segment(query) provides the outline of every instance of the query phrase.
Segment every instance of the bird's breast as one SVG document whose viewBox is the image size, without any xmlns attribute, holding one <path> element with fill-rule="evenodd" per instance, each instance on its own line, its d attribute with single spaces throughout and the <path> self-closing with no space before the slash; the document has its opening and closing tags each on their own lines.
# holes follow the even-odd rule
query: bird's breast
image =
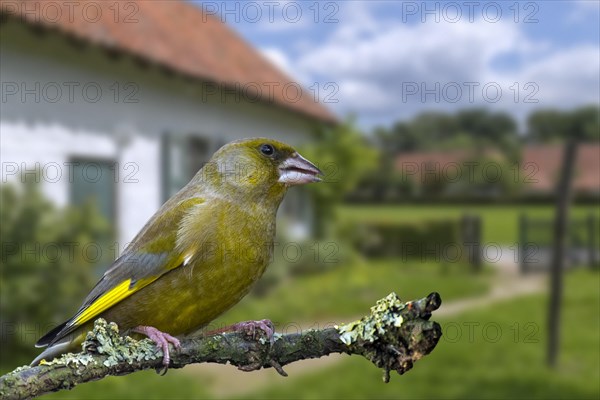
<svg viewBox="0 0 600 400">
<path fill-rule="evenodd" d="M 181 281 L 175 290 L 185 293 L 186 304 L 182 306 L 186 311 L 182 312 L 181 321 L 187 331 L 193 330 L 209 322 L 241 300 L 249 291 L 254 283 L 261 277 L 272 258 L 275 229 L 275 217 L 232 212 L 218 219 L 217 228 L 211 235 L 199 234 L 198 247 L 188 265 L 184 266 L 178 274 L 182 278 L 173 278 Z"/>
<path fill-rule="evenodd" d="M 251 215 L 230 209 L 226 212 L 215 213 L 202 225 L 198 222 L 198 227 L 185 238 L 185 243 L 188 252 L 185 256 L 186 264 L 172 270 L 142 290 L 132 295 L 107 313 L 107 318 L 126 328 L 131 328 L 138 325 L 149 325 L 174 335 L 188 334 L 206 325 L 242 299 L 264 272 L 271 259 L 275 229 L 275 215 L 269 216 Z"/>
</svg>

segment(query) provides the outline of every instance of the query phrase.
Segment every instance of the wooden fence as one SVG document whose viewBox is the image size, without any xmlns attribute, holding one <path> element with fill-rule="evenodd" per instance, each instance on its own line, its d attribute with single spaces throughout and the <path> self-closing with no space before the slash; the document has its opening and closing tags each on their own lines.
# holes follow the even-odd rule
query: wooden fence
<svg viewBox="0 0 600 400">
<path fill-rule="evenodd" d="M 554 227 L 554 220 L 549 218 L 532 217 L 522 213 L 519 218 L 519 247 L 518 252 L 520 271 L 525 273 L 540 269 L 547 269 L 549 265 L 548 261 L 553 255 L 552 242 Z M 587 216 L 582 218 L 571 218 L 569 225 L 569 233 L 566 266 L 573 267 L 586 265 L 590 268 L 600 268 L 600 218 L 596 215 L 591 213 Z"/>
</svg>

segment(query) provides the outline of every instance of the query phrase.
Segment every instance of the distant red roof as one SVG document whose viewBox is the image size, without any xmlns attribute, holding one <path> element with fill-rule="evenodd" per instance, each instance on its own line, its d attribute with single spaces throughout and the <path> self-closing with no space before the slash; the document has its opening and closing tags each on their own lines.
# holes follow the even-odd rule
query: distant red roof
<svg viewBox="0 0 600 400">
<path fill-rule="evenodd" d="M 312 95 L 303 89 L 300 96 L 295 92 L 299 85 L 281 71 L 219 19 L 205 13 L 198 7 L 183 1 L 129 0 L 125 2 L 95 1 L 83 12 L 87 1 L 67 2 L 48 0 L 1 0 L 1 13 L 15 15 L 29 24 L 57 29 L 73 36 L 109 49 L 122 51 L 164 66 L 176 72 L 205 81 L 213 82 L 232 88 L 241 87 L 250 98 L 272 103 L 316 119 L 327 122 L 335 122 L 336 118 L 329 110 L 315 100 Z"/>
<path fill-rule="evenodd" d="M 526 147 L 523 152 L 521 167 L 526 173 L 530 173 L 533 182 L 527 185 L 530 191 L 549 192 L 555 190 L 562 163 L 563 153 L 563 147 L 560 145 L 541 145 L 537 146 Z M 578 149 L 574 183 L 573 181 L 573 189 L 578 192 L 600 193 L 600 144 L 581 144 Z M 533 168 L 527 166 L 528 162 Z"/>
<path fill-rule="evenodd" d="M 432 169 L 434 167 L 439 169 L 454 163 L 460 163 L 469 161 L 483 155 L 487 158 L 494 159 L 501 159 L 500 152 L 489 149 L 483 149 L 482 155 L 473 149 L 455 149 L 453 150 L 421 152 L 413 152 L 401 153 L 396 159 L 396 169 L 400 170 L 410 168 L 411 165 L 416 167 Z M 432 167 L 425 167 L 430 164 Z"/>
<path fill-rule="evenodd" d="M 520 178 L 525 190 L 531 192 L 550 193 L 555 191 L 562 161 L 563 149 L 562 145 L 539 145 L 535 146 L 527 146 L 523 148 L 520 166 Z M 473 159 L 479 154 L 472 150 L 454 150 L 448 151 L 400 153 L 395 160 L 396 170 L 407 172 L 418 179 L 428 174 L 443 171 L 457 165 L 462 167 L 462 163 Z M 575 192 L 600 193 L 600 144 L 593 144 L 588 143 L 579 145 L 575 173 L 574 188 Z M 494 159 L 500 157 L 500 153 L 490 150 L 484 150 L 485 157 Z"/>
</svg>

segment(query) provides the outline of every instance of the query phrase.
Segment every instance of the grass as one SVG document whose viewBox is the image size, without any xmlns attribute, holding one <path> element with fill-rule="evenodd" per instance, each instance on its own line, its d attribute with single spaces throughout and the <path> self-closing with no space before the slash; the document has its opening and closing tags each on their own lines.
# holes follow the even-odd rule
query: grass
<svg viewBox="0 0 600 400">
<path fill-rule="evenodd" d="M 47 399 L 124 399 L 132 400 L 139 399 L 190 399 L 209 398 L 211 394 L 207 392 L 208 381 L 202 377 L 191 378 L 180 371 L 170 371 L 164 376 L 159 376 L 153 371 L 143 371 L 121 377 L 108 377 L 101 380 L 80 385 L 69 391 L 62 391 L 46 395 L 42 398 Z"/>
<path fill-rule="evenodd" d="M 452 263 L 445 270 L 438 264 L 381 260 L 340 266 L 331 270 L 318 274 L 297 277 L 283 282 L 262 298 L 248 297 L 233 309 L 214 322 L 218 325 L 234 323 L 243 320 L 269 318 L 275 323 L 277 328 L 293 323 L 334 322 L 363 315 L 379 299 L 394 291 L 405 300 L 424 297 L 433 291 L 439 291 L 444 301 L 484 294 L 488 290 L 493 273 L 487 269 L 480 275 L 472 275 L 466 266 Z"/>
<path fill-rule="evenodd" d="M 409 221 L 429 219 L 452 218 L 457 218 L 466 213 L 480 215 L 482 219 L 483 241 L 487 243 L 514 244 L 519 240 L 518 227 L 519 216 L 523 213 L 531 217 L 552 219 L 554 215 L 554 207 L 550 205 L 347 205 L 338 208 L 338 214 L 341 219 L 351 221 L 383 220 L 390 221 Z M 597 217 L 600 213 L 598 207 L 590 206 L 573 206 L 571 214 L 571 218 L 584 218 L 593 212 Z M 596 232 L 596 238 L 600 237 L 600 225 Z"/>
<path fill-rule="evenodd" d="M 476 311 L 470 311 L 453 318 L 437 318 L 442 324 L 445 334 L 433 353 L 417 363 L 415 369 L 402 376 L 392 376 L 392 382 L 386 385 L 381 382 L 381 371 L 359 357 L 351 357 L 332 367 L 282 383 L 276 383 L 266 390 L 251 394 L 246 398 L 305 398 L 393 398 L 416 399 L 432 398 L 443 399 L 465 398 L 488 399 L 598 399 L 600 395 L 600 341 L 600 313 L 599 274 L 582 270 L 567 275 L 562 317 L 562 335 L 560 359 L 557 369 L 550 369 L 545 364 L 546 335 L 545 330 L 547 296 L 536 295 L 508 301 Z"/>
</svg>

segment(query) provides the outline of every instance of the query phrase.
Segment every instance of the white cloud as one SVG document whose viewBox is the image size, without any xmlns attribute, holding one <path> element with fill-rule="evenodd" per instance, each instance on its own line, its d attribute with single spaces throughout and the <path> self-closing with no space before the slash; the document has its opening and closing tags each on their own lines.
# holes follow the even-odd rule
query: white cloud
<svg viewBox="0 0 600 400">
<path fill-rule="evenodd" d="M 387 113 L 394 118 L 420 110 L 424 106 L 421 95 L 406 96 L 406 88 L 410 85 L 425 89 L 452 83 L 461 85 L 465 82 L 483 82 L 495 57 L 508 53 L 524 53 L 528 47 L 528 42 L 513 24 L 491 24 L 481 21 L 473 23 L 444 23 L 409 25 L 398 24 L 391 29 L 370 30 L 366 32 L 363 25 L 359 24 L 354 32 L 352 26 L 339 27 L 343 34 L 333 34 L 330 39 L 302 55 L 297 61 L 298 69 L 312 76 L 337 82 L 340 88 L 340 99 L 339 108 L 341 112 L 356 111 L 359 115 L 371 113 L 380 116 Z M 436 103 L 434 98 L 434 108 L 456 108 L 456 103 L 440 101 Z M 465 91 L 464 100 L 469 97 Z M 436 97 L 432 95 L 425 100 Z"/>
<path fill-rule="evenodd" d="M 540 89 L 541 106 L 545 104 L 556 106 L 582 103 L 598 102 L 600 59 L 599 48 L 589 45 L 585 45 L 553 53 L 546 57 L 528 64 L 520 73 L 520 80 L 524 82 L 538 82 Z"/>
<path fill-rule="evenodd" d="M 373 30 L 371 24 L 342 24 L 328 39 L 308 50 L 296 60 L 297 70 L 318 80 L 334 81 L 338 83 L 340 101 L 337 106 L 339 112 L 356 112 L 367 120 L 387 115 L 389 120 L 408 116 L 425 109 L 451 110 L 471 106 L 487 106 L 508 111 L 522 117 L 534 107 L 568 107 L 598 101 L 599 48 L 592 46 L 581 46 L 563 50 L 555 48 L 546 40 L 532 40 L 525 35 L 520 26 L 510 21 L 494 23 L 477 20 L 472 23 L 465 21 L 454 23 L 429 23 L 410 25 L 398 23 L 392 28 Z M 510 68 L 498 67 L 498 58 L 511 57 Z M 407 97 L 407 86 L 418 85 L 418 93 Z M 439 96 L 423 94 L 423 90 L 437 89 Z M 469 93 L 469 82 L 476 82 L 472 99 Z M 501 89 L 501 96 L 495 97 L 495 85 Z M 460 87 L 463 91 L 457 101 L 456 87 Z"/>
<path fill-rule="evenodd" d="M 265 57 L 275 64 L 279 68 L 291 74 L 292 70 L 290 61 L 286 54 L 281 50 L 277 48 L 264 48 L 266 49 L 261 49 L 261 51 Z"/>
<path fill-rule="evenodd" d="M 315 48 L 300 58 L 298 66 L 312 74 L 338 74 L 343 77 L 348 75 L 368 77 L 386 75 L 397 77 L 419 78 L 435 76 L 438 80 L 446 77 L 459 78 L 461 74 L 466 78 L 480 73 L 495 56 L 511 50 L 519 50 L 520 46 L 515 49 L 513 43 L 525 40 L 515 28 L 515 24 L 490 24 L 484 23 L 456 23 L 420 24 L 415 26 L 399 25 L 394 29 L 382 31 L 358 38 L 354 35 L 347 34 L 342 40 L 336 35 L 329 41 Z M 345 40 L 349 35 L 353 40 Z"/>
<path fill-rule="evenodd" d="M 392 12 L 374 16 L 377 4 L 365 2 L 340 3 L 339 23 L 320 40 L 306 45 L 308 39 L 304 36 L 298 40 L 305 42 L 304 46 L 295 46 L 291 42 L 286 49 L 272 48 L 263 49 L 263 53 L 283 70 L 306 85 L 316 82 L 335 82 L 339 88 L 336 97 L 340 102 L 328 104 L 341 113 L 356 112 L 364 125 L 369 126 L 373 123 L 385 123 L 410 116 L 421 111 L 434 109 L 450 111 L 465 107 L 484 106 L 507 111 L 521 118 L 536 107 L 571 108 L 575 106 L 599 101 L 600 49 L 594 45 L 575 45 L 559 47 L 542 36 L 530 37 L 525 32 L 525 27 L 507 19 L 493 24 L 480 18 L 471 23 L 467 19 L 455 22 L 402 23 L 400 17 Z M 417 84 L 419 93 L 407 96 L 407 87 Z M 495 85 L 501 89 L 501 96 L 497 99 L 493 98 Z M 423 95 L 423 89 L 436 89 L 440 93 Z M 590 8 L 589 2 L 583 2 L 579 7 Z M 457 86 L 463 91 L 457 100 Z M 476 83 L 471 94 L 468 84 Z M 489 93 L 483 93 L 486 83 L 490 89 Z"/>
<path fill-rule="evenodd" d="M 300 84 L 305 85 L 310 84 L 310 79 L 306 72 L 302 71 L 295 67 L 293 61 L 289 58 L 287 54 L 281 50 L 273 47 L 259 49 L 264 56 L 292 79 L 299 82 Z"/>
<path fill-rule="evenodd" d="M 348 108 L 352 110 L 359 110 L 367 112 L 373 112 L 377 113 L 388 108 L 394 101 L 394 95 L 390 93 L 380 86 L 372 82 L 357 80 L 345 80 L 339 87 L 339 92 L 334 96 L 338 99 L 344 99 Z"/>
</svg>

